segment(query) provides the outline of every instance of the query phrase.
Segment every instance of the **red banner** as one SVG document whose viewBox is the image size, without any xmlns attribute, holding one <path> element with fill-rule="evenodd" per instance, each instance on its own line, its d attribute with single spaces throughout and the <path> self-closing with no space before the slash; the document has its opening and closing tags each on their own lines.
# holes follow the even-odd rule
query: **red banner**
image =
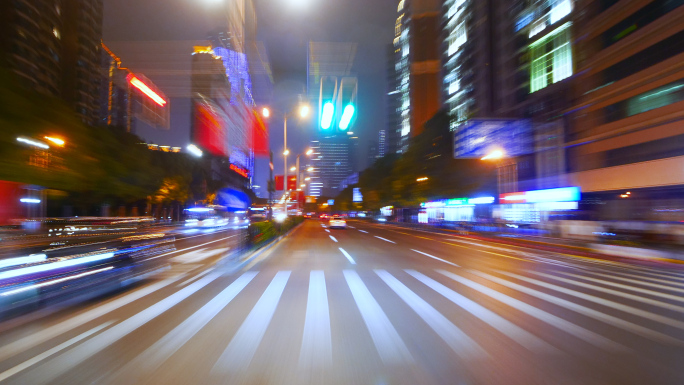
<svg viewBox="0 0 684 385">
<path fill-rule="evenodd" d="M 216 156 L 227 156 L 227 152 L 225 148 L 225 126 L 223 120 L 214 110 L 211 106 L 203 102 L 195 102 L 195 114 L 193 134 L 195 143 L 202 149 L 207 151 Z"/>
<path fill-rule="evenodd" d="M 288 190 L 296 191 L 297 187 L 297 185 L 296 176 L 292 175 L 293 176 L 288 176 L 288 180 L 287 187 L 288 185 Z"/>
<path fill-rule="evenodd" d="M 275 178 L 275 190 L 278 191 L 282 191 L 283 189 L 284 184 L 283 181 L 283 176 L 281 175 L 276 175 Z"/>
<path fill-rule="evenodd" d="M 251 148 L 255 156 L 269 156 L 269 142 L 268 129 L 265 123 L 257 112 L 256 110 L 252 110 L 251 129 Z"/>
</svg>

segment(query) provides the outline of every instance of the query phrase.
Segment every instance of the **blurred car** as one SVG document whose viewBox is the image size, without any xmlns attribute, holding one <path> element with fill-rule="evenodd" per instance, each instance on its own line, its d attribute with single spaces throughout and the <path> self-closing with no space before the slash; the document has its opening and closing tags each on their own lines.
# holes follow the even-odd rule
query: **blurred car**
<svg viewBox="0 0 684 385">
<path fill-rule="evenodd" d="M 328 214 L 324 213 L 320 214 L 319 218 L 322 220 L 324 220 L 328 219 Z"/>
<path fill-rule="evenodd" d="M 346 220 L 341 216 L 335 215 L 330 218 L 329 223 L 329 227 L 332 228 L 337 228 L 346 229 Z"/>
</svg>

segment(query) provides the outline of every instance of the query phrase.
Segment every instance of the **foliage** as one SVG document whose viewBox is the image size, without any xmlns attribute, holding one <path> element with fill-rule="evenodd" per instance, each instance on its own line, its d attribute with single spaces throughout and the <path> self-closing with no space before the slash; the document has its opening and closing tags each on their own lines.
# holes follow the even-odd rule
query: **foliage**
<svg viewBox="0 0 684 385">
<path fill-rule="evenodd" d="M 441 111 L 425 124 L 421 133 L 411 139 L 408 150 L 402 155 L 390 154 L 378 160 L 360 175 L 358 185 L 350 187 L 339 194 L 335 202 L 335 209 L 345 211 L 353 209 L 378 210 L 382 207 L 388 205 L 403 207 L 416 207 L 422 202 L 436 199 L 460 197 L 464 197 L 477 192 L 495 192 L 495 174 L 492 165 L 476 159 L 452 159 L 452 133 L 449 127 L 449 116 L 445 111 Z M 359 187 L 363 195 L 363 203 L 360 207 L 352 202 L 352 191 L 353 187 Z M 426 181 L 417 182 L 417 178 L 428 177 Z"/>
<path fill-rule="evenodd" d="M 248 230 L 249 236 L 249 244 L 254 247 L 260 247 L 275 238 L 286 233 L 293 228 L 304 221 L 304 218 L 295 216 L 293 217 L 289 217 L 282 223 L 274 221 L 267 221 L 251 223 Z"/>
</svg>

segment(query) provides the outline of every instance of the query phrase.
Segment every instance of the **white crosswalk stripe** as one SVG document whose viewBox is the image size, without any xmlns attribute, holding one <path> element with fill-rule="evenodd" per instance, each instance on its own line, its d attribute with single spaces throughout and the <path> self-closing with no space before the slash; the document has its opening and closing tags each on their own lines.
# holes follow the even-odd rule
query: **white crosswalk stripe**
<svg viewBox="0 0 684 385">
<path fill-rule="evenodd" d="M 400 282 L 393 276 L 384 270 L 375 270 L 376 274 L 410 307 L 444 340 L 455 353 L 465 359 L 480 358 L 487 356 L 487 353 L 474 341 L 465 333 L 451 322 L 434 308 Z"/>
<path fill-rule="evenodd" d="M 335 354 L 348 354 L 348 348 L 335 346 L 349 338 L 335 333 L 349 331 L 349 324 L 341 328 L 331 316 L 340 312 L 371 338 L 354 344 L 362 344 L 385 365 L 415 364 L 423 359 L 421 352 L 413 350 L 422 342 L 409 333 L 427 332 L 443 343 L 433 344 L 428 349 L 441 349 L 447 358 L 454 354 L 465 361 L 495 357 L 498 353 L 491 340 L 506 339 L 535 354 L 565 354 L 571 341 L 578 340 L 608 352 L 631 353 L 644 342 L 683 347 L 684 321 L 654 312 L 655 307 L 681 313 L 684 309 L 677 305 L 654 299 L 656 297 L 681 302 L 667 282 L 640 282 L 637 277 L 609 276 L 601 272 L 586 271 L 581 275 L 565 271 L 545 272 L 525 270 L 516 273 L 500 270 L 465 270 L 454 265 L 459 274 L 446 270 L 412 269 L 340 270 L 245 272 L 225 287 L 218 288 L 205 303 L 190 304 L 189 316 L 172 325 L 124 366 L 113 373 L 112 377 L 151 376 L 167 362 L 176 360 L 179 354 L 197 349 L 195 338 L 225 315 L 248 314 L 234 321 L 235 330 L 226 330 L 224 344 L 207 360 L 212 374 L 225 377 L 257 366 L 267 346 L 288 346 L 287 357 L 297 370 L 328 369 L 347 361 Z M 50 354 L 37 355 L 9 365 L 7 375 L 54 379 L 121 340 L 137 329 L 152 327 L 149 322 L 195 293 L 221 283 L 219 269 L 197 275 L 151 306 L 118 323 L 113 321 L 97 333 L 83 334 L 86 324 L 114 310 L 113 305 L 127 306 L 132 302 L 181 280 L 167 280 L 130 294 L 41 333 L 7 342 L 0 350 L 0 357 L 11 358 L 9 347 L 27 355 L 29 349 L 54 340 Z M 271 329 L 284 324 L 297 325 L 284 344 L 273 344 Z M 565 338 L 537 334 L 526 320 L 549 324 Z M 635 337 L 634 342 L 619 343 L 612 339 L 622 334 Z M 247 306 L 243 313 L 230 311 L 236 306 Z M 492 333 L 473 333 L 479 326 Z M 36 366 L 36 373 L 23 373 L 30 366 Z M 398 318 L 399 308 L 411 309 Z M 617 311 L 631 315 L 626 319 L 616 315 Z M 616 298 L 629 299 L 629 304 L 619 302 Z M 595 293 L 609 294 L 604 299 Z M 275 311 L 286 306 L 290 311 Z"/>
<path fill-rule="evenodd" d="M 299 361 L 300 367 L 321 366 L 330 366 L 332 363 L 332 346 L 329 309 L 324 271 L 311 271 L 310 277 L 305 322 Z"/>
<path fill-rule="evenodd" d="M 245 370 L 249 365 L 263 337 L 276 309 L 291 273 L 290 271 L 279 271 L 275 276 L 241 326 L 221 356 L 213 367 L 212 371 L 218 373 L 227 373 L 233 371 Z"/>
<path fill-rule="evenodd" d="M 476 290 L 495 299 L 546 323 L 575 336 L 575 337 L 600 348 L 612 351 L 627 351 L 626 347 L 608 339 L 598 334 L 545 311 L 480 284 L 447 271 L 439 270 L 439 272 L 452 279 Z"/>
<path fill-rule="evenodd" d="M 408 349 L 396 330 L 386 315 L 361 279 L 356 271 L 350 270 L 344 270 L 343 273 L 358 308 L 379 354 L 384 363 L 389 364 L 399 364 L 412 361 L 413 359 Z"/>
</svg>

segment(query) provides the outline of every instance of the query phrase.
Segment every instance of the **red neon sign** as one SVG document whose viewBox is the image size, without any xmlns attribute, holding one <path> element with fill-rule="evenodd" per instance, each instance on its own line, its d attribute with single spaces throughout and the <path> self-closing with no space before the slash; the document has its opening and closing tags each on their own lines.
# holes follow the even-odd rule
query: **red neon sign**
<svg viewBox="0 0 684 385">
<path fill-rule="evenodd" d="M 129 73 L 128 78 L 130 84 L 138 89 L 155 102 L 160 106 L 164 106 L 167 102 L 143 82 L 133 75 Z"/>
<path fill-rule="evenodd" d="M 231 164 L 230 167 L 230 169 L 236 172 L 240 175 L 246 178 L 248 177 L 248 173 L 247 170 L 241 168 L 233 164 Z"/>
</svg>

